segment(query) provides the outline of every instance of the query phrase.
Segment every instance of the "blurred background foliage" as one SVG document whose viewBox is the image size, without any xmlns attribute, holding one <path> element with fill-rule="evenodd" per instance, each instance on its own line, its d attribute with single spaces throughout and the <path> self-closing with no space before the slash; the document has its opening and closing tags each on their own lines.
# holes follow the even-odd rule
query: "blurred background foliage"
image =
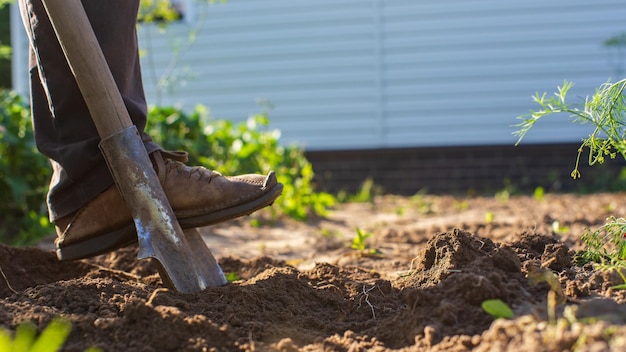
<svg viewBox="0 0 626 352">
<path fill-rule="evenodd" d="M 302 149 L 296 146 L 282 146 L 279 142 L 280 132 L 269 128 L 270 123 L 266 112 L 262 112 L 239 124 L 211 118 L 206 107 L 199 106 L 189 114 L 177 108 L 159 106 L 150 108 L 148 132 L 167 149 L 188 151 L 190 155 L 189 165 L 200 165 L 230 175 L 274 170 L 285 187 L 283 193 L 270 210 L 272 219 L 283 215 L 302 220 L 312 215 L 324 215 L 327 209 L 335 203 L 333 195 L 314 191 L 313 170 Z M 45 236 L 53 234 L 54 230 L 48 219 L 45 201 L 48 184 L 51 172 L 48 160 L 37 151 L 32 132 L 30 109 L 25 98 L 10 90 L 10 39 L 7 0 L 0 0 L 0 22 L 0 41 L 4 49 L 0 53 L 1 70 L 0 93 L 0 242 L 16 245 L 33 244 Z M 165 26 L 181 16 L 168 0 L 142 0 L 139 21 L 144 22 L 157 22 Z"/>
</svg>

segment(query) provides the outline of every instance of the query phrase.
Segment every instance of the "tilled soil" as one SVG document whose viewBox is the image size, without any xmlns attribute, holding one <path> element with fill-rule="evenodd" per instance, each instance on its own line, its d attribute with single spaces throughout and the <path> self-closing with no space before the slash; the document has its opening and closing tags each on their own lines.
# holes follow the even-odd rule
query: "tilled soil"
<svg viewBox="0 0 626 352">
<path fill-rule="evenodd" d="M 272 220 L 268 210 L 250 217 L 201 230 L 225 272 L 235 279 L 232 283 L 193 294 L 181 294 L 164 288 L 153 262 L 135 260 L 137 248 L 131 247 L 91 259 L 72 262 L 58 262 L 47 244 L 30 248 L 0 247 L 0 326 L 13 331 L 20 322 L 33 321 L 41 331 L 55 316 L 71 321 L 73 329 L 63 349 L 67 351 L 83 351 L 93 345 L 107 351 L 205 351 L 209 350 L 346 351 L 374 350 L 433 351 L 581 351 L 626 350 L 626 310 L 624 291 L 612 287 L 624 283 L 619 275 L 590 264 L 579 266 L 574 259 L 581 246 L 580 235 L 588 228 L 598 228 L 611 216 L 623 217 L 626 213 L 624 194 L 546 195 L 543 200 L 525 196 L 457 198 L 448 196 L 378 197 L 371 203 L 340 204 L 327 218 L 298 222 L 287 219 Z M 514 310 L 514 318 L 496 320 L 481 308 L 482 301 L 498 298 Z M 350 248 L 358 228 L 368 235 L 365 251 Z"/>
</svg>

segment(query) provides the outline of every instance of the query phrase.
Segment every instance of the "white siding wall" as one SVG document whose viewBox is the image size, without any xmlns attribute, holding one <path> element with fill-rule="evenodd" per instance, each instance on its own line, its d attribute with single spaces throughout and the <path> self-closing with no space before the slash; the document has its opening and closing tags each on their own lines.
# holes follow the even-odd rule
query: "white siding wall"
<svg viewBox="0 0 626 352">
<path fill-rule="evenodd" d="M 141 46 L 148 51 L 143 63 L 147 95 L 151 103 L 178 104 L 188 110 L 200 103 L 209 106 L 214 117 L 239 121 L 261 109 L 255 101 L 265 98 L 275 106 L 270 115 L 272 127 L 281 129 L 283 143 L 297 142 L 312 150 L 358 148 L 512 144 L 516 140 L 511 134 L 516 116 L 534 108 L 530 98 L 536 91 L 552 91 L 566 79 L 577 83 L 571 97 L 583 98 L 609 79 L 618 80 L 616 68 L 626 63 L 615 61 L 614 52 L 602 46 L 602 42 L 612 36 L 626 31 L 626 3 L 622 0 L 343 0 L 339 1 L 269 0 L 228 0 L 227 4 L 195 5 L 194 21 L 175 24 L 163 34 L 150 27 L 140 29 Z M 567 123 L 564 117 L 546 121 L 527 137 L 526 143 L 576 142 L 585 136 L 586 129 Z M 189 32 L 198 26 L 195 43 L 178 58 L 170 90 L 157 99 L 154 77 L 162 73 Z"/>
</svg>

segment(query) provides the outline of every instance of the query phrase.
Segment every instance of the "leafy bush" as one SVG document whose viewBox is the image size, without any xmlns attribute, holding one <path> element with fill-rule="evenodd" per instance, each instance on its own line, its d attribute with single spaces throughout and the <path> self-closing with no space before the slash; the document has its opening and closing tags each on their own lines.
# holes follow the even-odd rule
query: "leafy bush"
<svg viewBox="0 0 626 352">
<path fill-rule="evenodd" d="M 48 160 L 37 151 L 34 142 L 30 118 L 30 111 L 17 94 L 0 89 L 0 242 L 16 244 L 27 244 L 35 241 L 44 235 L 52 232 L 52 227 L 48 221 L 45 203 L 45 196 L 50 176 L 50 166 Z"/>
<path fill-rule="evenodd" d="M 331 194 L 314 192 L 312 165 L 306 158 L 302 149 L 295 146 L 286 147 L 279 144 L 280 131 L 268 129 L 269 121 L 266 113 L 260 113 L 251 117 L 245 122 L 237 124 L 224 120 L 215 120 L 210 117 L 206 108 L 200 105 L 193 112 L 188 114 L 173 107 L 155 107 L 150 109 L 147 132 L 165 149 L 174 150 L 181 149 L 187 151 L 190 157 L 189 165 L 201 165 L 226 175 L 275 171 L 279 180 L 284 186 L 283 195 L 275 201 L 275 206 L 285 214 L 293 218 L 303 220 L 313 214 L 324 216 L 328 207 L 335 203 L 335 198 Z"/>
<path fill-rule="evenodd" d="M 148 131 L 164 148 L 174 150 L 181 149 L 190 153 L 190 165 L 200 165 L 230 175 L 274 170 L 280 182 L 284 184 L 283 194 L 275 203 L 273 210 L 276 216 L 276 208 L 290 217 L 302 220 L 313 214 L 324 216 L 328 208 L 334 204 L 335 199 L 331 194 L 314 192 L 313 170 L 302 149 L 295 146 L 285 147 L 279 144 L 280 131 L 268 129 L 269 121 L 266 114 L 260 114 L 250 117 L 245 123 L 235 124 L 229 121 L 210 119 L 204 107 L 199 107 L 190 115 L 171 107 L 155 107 L 150 110 Z M 21 245 L 34 243 L 42 237 L 54 231 L 48 220 L 45 199 L 51 171 L 48 160 L 37 151 L 34 142 L 29 109 L 17 94 L 7 91 L 0 91 L 0 242 Z"/>
</svg>

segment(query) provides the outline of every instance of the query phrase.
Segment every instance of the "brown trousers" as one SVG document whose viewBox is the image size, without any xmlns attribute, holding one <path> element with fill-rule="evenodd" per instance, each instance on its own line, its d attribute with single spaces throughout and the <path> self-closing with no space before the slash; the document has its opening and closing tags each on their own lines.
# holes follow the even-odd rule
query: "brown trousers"
<svg viewBox="0 0 626 352">
<path fill-rule="evenodd" d="M 30 42 L 30 84 L 33 125 L 36 144 L 39 151 L 51 160 L 53 172 L 47 199 L 50 219 L 54 221 L 76 211 L 114 183 L 98 146 L 100 139 L 82 96 L 67 64 L 65 58 L 40 0 L 19 0 L 20 11 Z M 140 132 L 148 153 L 160 148 L 143 131 L 146 124 L 147 108 L 142 83 L 136 32 L 136 22 L 139 0 L 83 0 L 83 5 L 88 16 L 132 120 Z"/>
</svg>

